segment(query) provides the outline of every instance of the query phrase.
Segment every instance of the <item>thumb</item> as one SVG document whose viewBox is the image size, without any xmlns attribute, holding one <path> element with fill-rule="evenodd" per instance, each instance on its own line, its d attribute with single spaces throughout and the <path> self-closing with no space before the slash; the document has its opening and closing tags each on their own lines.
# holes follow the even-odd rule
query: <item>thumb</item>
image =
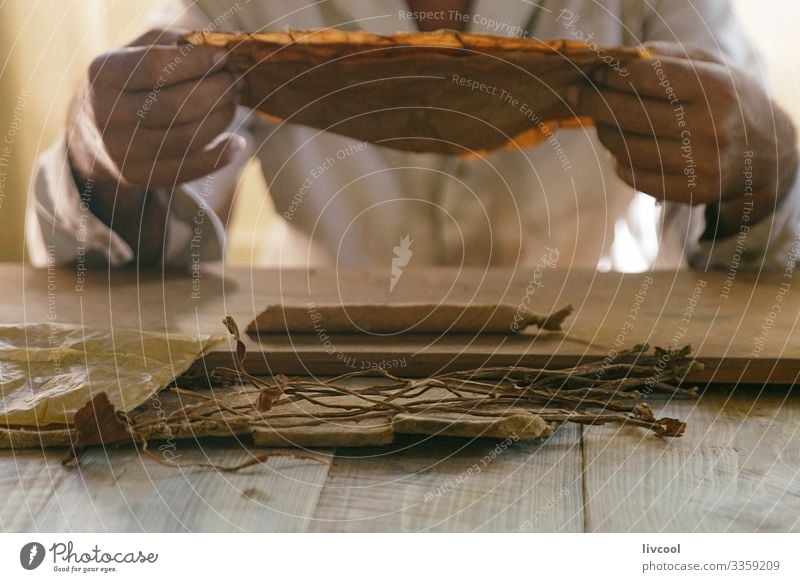
<svg viewBox="0 0 800 582">
<path fill-rule="evenodd" d="M 660 56 L 700 61 L 720 64 L 724 64 L 722 60 L 719 56 L 704 48 L 696 44 L 665 41 L 647 41 L 643 46 L 655 56 Z"/>
</svg>

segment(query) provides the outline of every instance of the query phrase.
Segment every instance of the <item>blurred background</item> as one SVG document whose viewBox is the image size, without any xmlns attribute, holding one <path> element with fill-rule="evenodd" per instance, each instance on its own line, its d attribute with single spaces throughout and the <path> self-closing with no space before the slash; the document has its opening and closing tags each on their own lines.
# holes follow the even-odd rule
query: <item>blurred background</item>
<svg viewBox="0 0 800 582">
<path fill-rule="evenodd" d="M 0 131 L 8 148 L 6 158 L 0 158 L 0 261 L 17 261 L 23 259 L 25 206 L 30 176 L 38 153 L 48 147 L 62 129 L 69 100 L 93 56 L 111 47 L 125 44 L 147 29 L 153 9 L 171 0 L 1 0 L 0 5 Z M 800 36 L 796 28 L 800 18 L 800 0 L 734 0 L 741 20 L 761 52 L 777 99 L 800 123 Z M 229 225 L 229 264 L 250 265 L 260 254 L 260 233 L 275 216 L 255 161 L 244 174 L 237 192 L 236 210 Z"/>
</svg>

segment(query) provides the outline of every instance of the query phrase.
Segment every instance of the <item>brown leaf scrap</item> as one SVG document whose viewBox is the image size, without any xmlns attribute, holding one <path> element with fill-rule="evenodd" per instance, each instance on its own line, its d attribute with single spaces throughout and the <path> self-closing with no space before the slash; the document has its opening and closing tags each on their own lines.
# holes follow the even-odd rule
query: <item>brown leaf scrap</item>
<svg viewBox="0 0 800 582">
<path fill-rule="evenodd" d="M 236 345 L 236 360 L 237 372 L 244 373 L 244 362 L 246 354 L 246 346 L 241 340 L 239 329 L 237 324 L 233 317 L 229 316 L 225 316 L 222 322 L 235 341 Z"/>
<path fill-rule="evenodd" d="M 663 429 L 663 431 L 659 432 L 659 436 L 666 437 L 671 437 L 675 438 L 683 436 L 686 429 L 686 423 L 677 419 L 669 418 L 660 418 L 657 422 Z"/>
<path fill-rule="evenodd" d="M 603 47 L 602 54 L 578 40 L 543 41 L 529 38 L 513 38 L 449 31 L 377 35 L 366 31 L 316 30 L 254 33 L 194 32 L 183 37 L 182 42 L 219 47 L 229 52 L 227 67 L 241 77 L 243 105 L 256 109 L 271 120 L 281 119 L 401 150 L 462 155 L 471 157 L 500 148 L 515 150 L 544 141 L 559 127 L 575 127 L 590 122 L 585 118 L 577 118 L 566 102 L 564 93 L 570 85 L 588 84 L 594 72 L 605 67 L 625 64 L 648 55 L 646 51 L 633 47 Z M 526 110 L 521 110 L 518 99 L 525 99 Z M 499 99 L 501 93 L 514 99 Z"/>
<path fill-rule="evenodd" d="M 563 322 L 570 316 L 573 311 L 572 305 L 569 305 L 545 317 L 536 316 L 531 313 L 528 325 L 535 325 L 540 328 L 549 331 L 561 331 Z"/>
<path fill-rule="evenodd" d="M 79 450 L 86 446 L 100 444 L 106 445 L 131 442 L 133 438 L 127 423 L 115 409 L 105 392 L 102 392 L 75 413 L 74 422 L 76 434 L 75 448 Z"/>
<path fill-rule="evenodd" d="M 275 400 L 281 396 L 282 392 L 280 386 L 273 386 L 269 385 L 262 380 L 247 373 L 244 364 L 246 356 L 246 347 L 241 338 L 238 325 L 233 317 L 227 316 L 221 321 L 236 343 L 235 365 L 237 369 L 233 370 L 226 368 L 219 368 L 214 372 L 218 377 L 229 378 L 232 376 L 243 386 L 246 380 L 261 388 L 259 395 L 255 404 L 255 408 L 260 412 L 266 412 L 272 409 Z"/>
<path fill-rule="evenodd" d="M 272 409 L 274 399 L 272 394 L 270 390 L 265 388 L 260 391 L 258 398 L 256 402 L 256 409 L 261 412 L 266 412 Z"/>
</svg>

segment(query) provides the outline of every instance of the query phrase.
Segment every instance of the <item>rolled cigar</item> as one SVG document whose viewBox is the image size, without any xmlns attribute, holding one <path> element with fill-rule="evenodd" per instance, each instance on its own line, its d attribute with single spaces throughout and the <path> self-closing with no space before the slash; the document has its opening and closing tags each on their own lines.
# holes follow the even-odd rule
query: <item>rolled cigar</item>
<svg viewBox="0 0 800 582">
<path fill-rule="evenodd" d="M 310 304 L 306 306 L 276 305 L 269 306 L 247 327 L 247 332 L 272 334 L 281 333 L 314 334 L 323 332 L 336 333 L 361 333 L 384 334 L 413 333 L 424 334 L 459 333 L 514 334 L 532 326 L 551 331 L 560 331 L 562 322 L 572 313 L 572 305 L 544 316 L 511 305 L 459 304 Z"/>
</svg>

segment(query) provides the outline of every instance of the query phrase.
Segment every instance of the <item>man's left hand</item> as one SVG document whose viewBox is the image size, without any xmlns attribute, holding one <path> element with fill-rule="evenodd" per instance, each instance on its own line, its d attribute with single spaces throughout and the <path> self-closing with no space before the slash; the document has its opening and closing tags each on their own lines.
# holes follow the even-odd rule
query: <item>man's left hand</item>
<svg viewBox="0 0 800 582">
<path fill-rule="evenodd" d="M 715 234 L 721 236 L 737 231 L 747 204 L 750 223 L 772 213 L 778 201 L 789 191 L 798 163 L 795 130 L 787 115 L 774 104 L 759 84 L 743 72 L 727 66 L 719 59 L 704 50 L 671 43 L 659 42 L 646 45 L 654 57 L 628 63 L 626 76 L 608 68 L 597 71 L 594 87 L 572 88 L 568 97 L 577 114 L 594 118 L 600 142 L 616 157 L 618 174 L 628 184 L 659 199 L 693 204 L 707 204 L 716 210 L 719 220 Z"/>
</svg>

